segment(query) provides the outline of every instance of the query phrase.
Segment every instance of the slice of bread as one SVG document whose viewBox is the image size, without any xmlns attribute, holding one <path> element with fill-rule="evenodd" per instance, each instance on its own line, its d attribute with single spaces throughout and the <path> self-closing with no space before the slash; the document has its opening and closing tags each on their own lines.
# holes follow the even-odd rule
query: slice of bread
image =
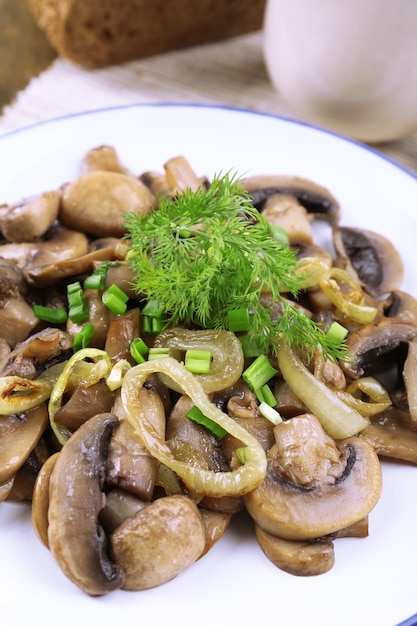
<svg viewBox="0 0 417 626">
<path fill-rule="evenodd" d="M 194 45 L 216 41 L 259 30 L 262 26 L 266 0 L 27 0 L 37 24 L 60 55 L 86 67 L 102 67 Z"/>
</svg>

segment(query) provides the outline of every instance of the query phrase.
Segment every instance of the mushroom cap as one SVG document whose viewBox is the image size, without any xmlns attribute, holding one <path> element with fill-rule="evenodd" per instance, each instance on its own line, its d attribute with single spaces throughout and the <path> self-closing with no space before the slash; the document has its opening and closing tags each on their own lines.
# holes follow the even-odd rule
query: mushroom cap
<svg viewBox="0 0 417 626">
<path fill-rule="evenodd" d="M 370 230 L 348 227 L 340 227 L 334 231 L 334 243 L 336 252 L 346 269 L 358 277 L 371 295 L 379 296 L 400 288 L 404 277 L 404 268 L 401 255 L 390 240 L 383 236 Z"/>
<path fill-rule="evenodd" d="M 121 236 L 126 232 L 123 227 L 124 215 L 133 212 L 147 214 L 157 203 L 155 197 L 149 189 L 140 181 L 132 176 L 110 171 L 91 171 L 65 186 L 63 190 L 59 218 L 63 224 L 98 237 Z"/>
<path fill-rule="evenodd" d="M 121 587 L 125 578 L 122 569 L 111 561 L 106 551 L 107 538 L 98 520 L 100 512 L 104 505 L 105 497 L 102 489 L 105 479 L 106 453 L 108 442 L 116 422 L 115 416 L 109 413 L 96 415 L 80 427 L 65 444 L 60 452 L 50 476 L 48 520 L 48 542 L 52 553 L 65 575 L 75 584 L 88 594 L 95 596 L 105 594 Z"/>
<path fill-rule="evenodd" d="M 267 175 L 258 175 L 242 179 L 242 186 L 253 196 L 253 203 L 260 211 L 266 200 L 272 195 L 279 194 L 283 194 L 295 197 L 302 206 L 307 210 L 311 217 L 319 219 L 324 219 L 334 225 L 338 223 L 340 212 L 340 207 L 336 198 L 325 188 L 308 179 L 295 176 Z"/>
<path fill-rule="evenodd" d="M 272 535 L 263 529 L 257 524 L 255 524 L 255 534 L 258 542 L 263 552 L 272 563 L 284 571 L 297 576 L 312 576 L 325 573 L 333 567 L 334 563 L 334 545 L 331 539 L 312 541 L 311 540 L 299 541 L 288 540 Z"/>
<path fill-rule="evenodd" d="M 342 471 L 339 476 L 331 482 L 323 480 L 321 484 L 313 483 L 307 486 L 292 482 L 278 470 L 273 460 L 276 449 L 272 448 L 268 455 L 268 470 L 264 481 L 254 490 L 244 496 L 244 503 L 249 513 L 258 525 L 271 534 L 288 540 L 304 540 L 317 538 L 332 533 L 348 526 L 363 518 L 373 509 L 379 498 L 382 486 L 381 468 L 377 455 L 372 446 L 356 437 L 352 437 L 343 441 L 340 445 L 340 463 Z M 285 429 L 285 421 L 276 427 L 276 432 L 281 426 Z M 325 453 L 318 450 L 319 455 Z"/>
<path fill-rule="evenodd" d="M 206 542 L 206 531 L 198 508 L 188 497 L 180 495 L 161 497 L 139 511 L 135 516 L 128 519 L 110 535 L 113 558 L 125 570 L 126 577 L 123 588 L 130 590 L 148 589 L 170 581 L 199 558 L 205 548 Z"/>
</svg>

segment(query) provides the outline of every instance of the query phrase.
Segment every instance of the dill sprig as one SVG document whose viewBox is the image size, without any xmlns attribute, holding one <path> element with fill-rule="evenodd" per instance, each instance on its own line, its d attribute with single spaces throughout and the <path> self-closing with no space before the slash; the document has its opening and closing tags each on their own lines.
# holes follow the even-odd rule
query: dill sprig
<svg viewBox="0 0 417 626">
<path fill-rule="evenodd" d="M 277 351 L 282 336 L 290 346 L 302 347 L 310 358 L 320 345 L 324 356 L 334 359 L 343 358 L 345 351 L 343 345 L 334 340 L 329 341 L 321 328 L 299 310 L 284 300 L 281 294 L 285 293 L 297 297 L 302 279 L 295 272 L 297 265 L 296 253 L 272 235 L 269 224 L 252 204 L 251 198 L 235 175 L 228 173 L 222 176 L 216 175 L 208 188 L 200 188 L 194 192 L 189 189 L 177 197 L 161 199 L 159 208 L 147 215 L 133 214 L 126 215 L 127 238 L 131 248 L 127 257 L 135 279 L 135 288 L 149 299 L 154 299 L 163 305 L 168 322 L 174 325 L 182 323 L 193 324 L 206 328 L 227 328 L 227 317 L 230 310 L 245 308 L 251 313 L 252 326 L 248 332 L 267 350 Z M 284 313 L 277 324 L 272 321 L 269 310 L 261 304 L 261 294 L 265 291 L 269 292 L 273 301 L 278 299 L 282 301 Z"/>
</svg>

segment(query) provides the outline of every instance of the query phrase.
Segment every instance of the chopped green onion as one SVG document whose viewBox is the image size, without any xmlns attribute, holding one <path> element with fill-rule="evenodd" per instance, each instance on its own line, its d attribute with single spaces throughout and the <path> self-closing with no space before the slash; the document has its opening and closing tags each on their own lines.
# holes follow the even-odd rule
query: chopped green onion
<svg viewBox="0 0 417 626">
<path fill-rule="evenodd" d="M 105 273 L 95 271 L 89 276 L 85 279 L 84 284 L 84 288 L 86 289 L 103 290 L 105 285 L 106 277 Z"/>
<path fill-rule="evenodd" d="M 165 319 L 161 317 L 152 317 L 151 320 L 151 330 L 152 334 L 158 334 L 164 330 L 166 325 Z"/>
<path fill-rule="evenodd" d="M 149 349 L 147 345 L 140 336 L 130 343 L 130 353 L 137 363 L 141 363 L 145 362 L 145 355 L 148 353 Z"/>
<path fill-rule="evenodd" d="M 157 318 L 161 317 L 164 312 L 164 307 L 161 303 L 154 299 L 152 299 L 147 301 L 146 305 L 142 308 L 142 315 L 153 317 L 157 317 Z"/>
<path fill-rule="evenodd" d="M 243 464 L 247 463 L 250 459 L 251 451 L 250 447 L 246 446 L 244 447 L 240 447 L 235 450 L 238 460 Z"/>
<path fill-rule="evenodd" d="M 149 361 L 170 356 L 170 352 L 169 348 L 157 348 L 153 347 L 149 349 L 148 358 Z"/>
<path fill-rule="evenodd" d="M 201 410 L 197 406 L 193 406 L 186 414 L 186 417 L 195 422 L 203 426 L 212 434 L 217 438 L 221 439 L 225 437 L 227 433 L 227 431 L 215 422 L 203 414 Z"/>
<path fill-rule="evenodd" d="M 80 323 L 88 319 L 89 313 L 88 304 L 84 296 L 80 282 L 78 281 L 67 285 L 67 295 L 69 307 L 68 316 L 73 323 Z"/>
<path fill-rule="evenodd" d="M 127 308 L 127 303 L 129 296 L 115 284 L 112 284 L 107 290 L 103 292 L 102 297 L 102 301 L 104 305 L 117 315 L 125 313 Z"/>
<path fill-rule="evenodd" d="M 237 332 L 248 331 L 250 327 L 250 315 L 248 309 L 238 309 L 234 310 L 228 310 L 228 326 L 229 330 L 233 332 Z"/>
<path fill-rule="evenodd" d="M 67 313 L 64 307 L 56 308 L 47 306 L 37 305 L 33 305 L 33 311 L 36 317 L 44 321 L 55 324 L 61 324 L 66 322 L 67 318 Z"/>
<path fill-rule="evenodd" d="M 68 298 L 69 298 L 74 294 L 81 291 L 82 293 L 82 287 L 80 282 L 78 281 L 76 281 L 76 282 L 68 284 L 67 287 L 67 294 Z"/>
<path fill-rule="evenodd" d="M 326 336 L 331 340 L 338 341 L 342 342 L 347 336 L 349 331 L 342 325 L 336 321 L 333 321 L 326 332 Z"/>
<path fill-rule="evenodd" d="M 289 240 L 288 235 L 285 229 L 281 226 L 275 225 L 270 223 L 269 226 L 271 234 L 275 239 L 285 246 L 289 246 Z"/>
<path fill-rule="evenodd" d="M 243 351 L 245 357 L 250 358 L 256 357 L 264 353 L 264 349 L 261 345 L 257 338 L 253 338 L 248 335 L 239 335 L 238 338 L 241 343 Z"/>
<path fill-rule="evenodd" d="M 265 403 L 272 407 L 276 406 L 277 401 L 273 393 L 268 384 L 264 384 L 260 389 L 255 390 L 256 397 L 260 403 Z"/>
<path fill-rule="evenodd" d="M 276 425 L 283 421 L 281 416 L 279 412 L 268 404 L 262 401 L 259 406 L 259 410 L 261 414 L 273 424 Z"/>
<path fill-rule="evenodd" d="M 74 336 L 73 343 L 73 351 L 75 352 L 81 349 L 88 348 L 94 333 L 94 324 L 88 323 L 83 325 L 82 329 Z"/>
<path fill-rule="evenodd" d="M 265 353 L 257 357 L 246 370 L 242 373 L 242 377 L 249 387 L 255 392 L 270 380 L 278 371 L 271 365 Z"/>
<path fill-rule="evenodd" d="M 210 368 L 212 357 L 211 351 L 205 350 L 196 350 L 190 349 L 186 351 L 184 364 L 186 369 L 191 372 L 195 374 L 206 374 L 210 372 Z"/>
</svg>

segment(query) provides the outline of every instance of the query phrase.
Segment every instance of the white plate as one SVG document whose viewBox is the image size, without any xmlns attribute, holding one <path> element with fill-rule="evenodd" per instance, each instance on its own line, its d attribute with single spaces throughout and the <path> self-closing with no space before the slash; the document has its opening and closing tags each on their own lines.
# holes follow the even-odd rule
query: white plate
<svg viewBox="0 0 417 626">
<path fill-rule="evenodd" d="M 384 485 L 381 499 L 370 516 L 370 536 L 365 539 L 340 539 L 335 544 L 336 564 L 329 573 L 313 578 L 295 578 L 274 567 L 260 551 L 249 525 L 238 518 L 223 538 L 205 557 L 171 583 L 146 592 L 117 592 L 95 600 L 85 595 L 68 581 L 33 532 L 28 508 L 21 505 L 0 504 L 0 615 L 12 626 L 32 622 L 50 626 L 75 620 L 107 626 L 123 623 L 190 624 L 250 623 L 267 616 L 280 625 L 344 626 L 372 624 L 393 626 L 417 612 L 416 575 L 417 549 L 417 467 L 391 463 L 383 463 Z M 417 296 L 417 264 L 413 262 L 417 224 L 417 177 L 377 153 L 354 142 L 310 126 L 267 115 L 225 108 L 163 105 L 125 107 L 77 115 L 45 123 L 3 137 L 0 141 L 0 202 L 18 200 L 35 192 L 51 189 L 77 176 L 81 156 L 90 148 L 106 143 L 116 147 L 123 162 L 137 173 L 149 168 L 161 171 L 165 160 L 180 154 L 186 156 L 198 174 L 207 175 L 232 169 L 242 174 L 267 173 L 286 173 L 309 177 L 330 189 L 342 204 L 342 223 L 372 228 L 390 237 L 402 252 L 407 272 L 404 288 Z"/>
</svg>

